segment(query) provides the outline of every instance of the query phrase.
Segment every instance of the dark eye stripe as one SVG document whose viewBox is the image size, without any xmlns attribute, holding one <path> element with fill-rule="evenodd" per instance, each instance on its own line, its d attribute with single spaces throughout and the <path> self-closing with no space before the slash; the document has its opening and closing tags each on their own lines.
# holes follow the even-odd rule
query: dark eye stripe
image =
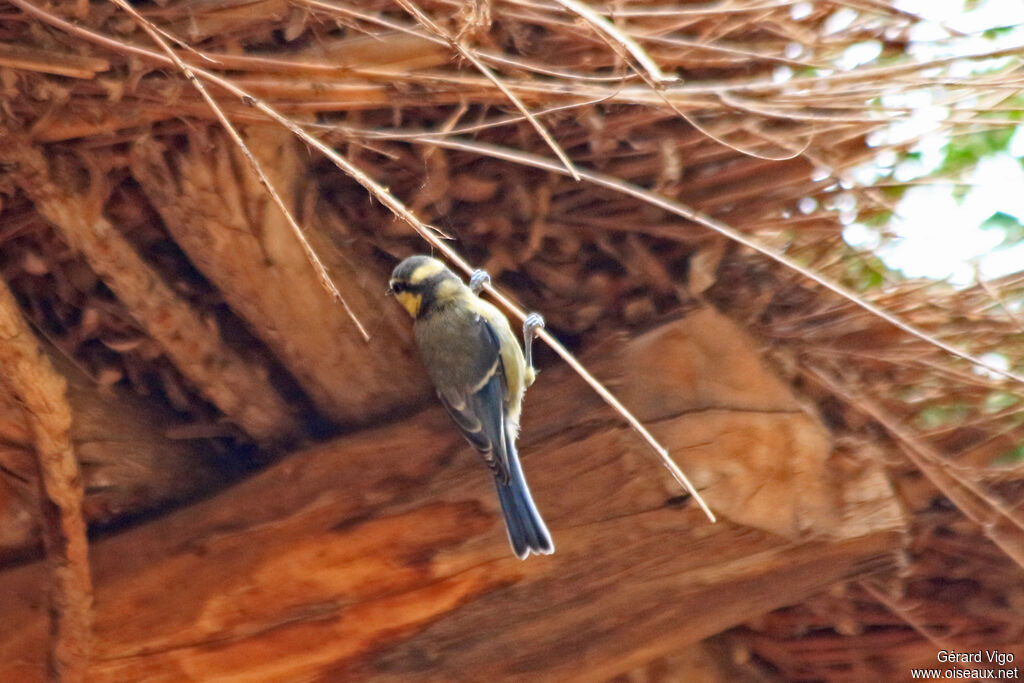
<svg viewBox="0 0 1024 683">
<path fill-rule="evenodd" d="M 428 293 L 433 292 L 442 281 L 454 278 L 451 274 L 447 272 L 436 273 L 421 281 L 413 283 L 406 280 L 393 280 L 390 285 L 391 292 L 395 294 L 406 292 L 419 293 Z"/>
</svg>

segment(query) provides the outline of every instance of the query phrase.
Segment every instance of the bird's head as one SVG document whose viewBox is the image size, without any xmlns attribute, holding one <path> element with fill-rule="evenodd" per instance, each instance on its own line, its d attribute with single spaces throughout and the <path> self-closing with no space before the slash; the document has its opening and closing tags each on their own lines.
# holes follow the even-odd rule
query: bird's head
<svg viewBox="0 0 1024 683">
<path fill-rule="evenodd" d="M 417 318 L 431 303 L 455 295 L 463 282 L 440 261 L 425 255 L 417 255 L 406 258 L 396 266 L 392 273 L 389 285 L 389 291 L 413 318 Z"/>
</svg>

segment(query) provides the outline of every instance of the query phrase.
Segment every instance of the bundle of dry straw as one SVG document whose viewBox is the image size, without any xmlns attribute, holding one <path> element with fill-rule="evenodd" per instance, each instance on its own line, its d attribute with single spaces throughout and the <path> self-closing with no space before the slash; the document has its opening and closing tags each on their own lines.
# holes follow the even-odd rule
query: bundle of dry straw
<svg viewBox="0 0 1024 683">
<path fill-rule="evenodd" d="M 1013 125 L 1008 104 L 1024 85 L 1013 67 L 962 80 L 949 75 L 953 58 L 923 62 L 904 55 L 915 18 L 879 0 L 802 3 L 780 0 L 664 4 L 641 2 L 583 4 L 574 0 L 373 1 L 317 0 L 163 0 L 138 4 L 5 0 L 0 31 L 2 102 L 0 271 L 34 326 L 99 383 L 127 385 L 166 404 L 187 420 L 186 433 L 232 453 L 248 443 L 302 438 L 351 417 L 323 412 L 334 398 L 311 387 L 281 349 L 252 340 L 236 301 L 224 301 L 171 223 L 208 220 L 232 229 L 232 214 L 272 211 L 248 153 L 281 198 L 295 228 L 327 235 L 306 250 L 310 260 L 334 242 L 379 268 L 441 237 L 526 307 L 544 311 L 550 327 L 576 348 L 618 330 L 642 328 L 710 301 L 759 336 L 778 369 L 825 417 L 844 457 L 886 461 L 916 525 L 905 573 L 891 585 L 865 584 L 780 613 L 726 636 L 749 662 L 795 678 L 855 678 L 871 668 L 903 673 L 903 661 L 952 638 L 957 647 L 1021 643 L 1024 469 L 1008 456 L 1024 439 L 1020 378 L 979 370 L 978 355 L 1001 353 L 1011 370 L 1024 364 L 1023 323 L 1013 304 L 1024 294 L 1024 273 L 958 291 L 936 283 L 904 281 L 842 242 L 842 228 L 853 217 L 884 221 L 895 201 L 884 187 L 856 185 L 852 172 L 885 149 L 904 154 L 916 140 L 870 147 L 868 137 L 913 113 L 881 104 L 883 96 L 929 89 L 949 114 L 937 127 L 954 136 Z M 849 47 L 869 40 L 881 45 L 881 58 L 862 68 L 840 70 L 836 60 Z M 192 347 L 161 335 L 163 315 L 190 332 Z M 300 421 L 286 403 L 320 409 L 323 424 Z M 216 375 L 189 365 L 195 353 L 216 357 Z M 285 142 L 300 136 L 310 154 Z M 1021 54 L 1007 49 L 974 59 Z"/>
</svg>

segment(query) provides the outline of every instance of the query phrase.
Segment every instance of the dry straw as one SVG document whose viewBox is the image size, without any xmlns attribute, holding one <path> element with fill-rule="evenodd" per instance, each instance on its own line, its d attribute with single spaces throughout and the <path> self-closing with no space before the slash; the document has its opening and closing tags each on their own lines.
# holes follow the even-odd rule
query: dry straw
<svg viewBox="0 0 1024 683">
<path fill-rule="evenodd" d="M 922 595 L 924 616 L 904 610 L 909 631 L 1012 634 L 1012 616 L 996 611 L 968 621 L 931 584 L 955 571 L 976 581 L 978 593 L 1016 604 L 1012 558 L 1021 563 L 1021 466 L 1005 456 L 1024 442 L 1020 367 L 1024 359 L 1019 308 L 1024 282 L 1019 274 L 958 291 L 932 283 L 903 282 L 842 242 L 843 224 L 853 216 L 883 224 L 896 206 L 891 178 L 865 188 L 853 182 L 853 171 L 882 152 L 907 153 L 915 139 L 868 147 L 866 138 L 913 116 L 911 107 L 886 105 L 896 96 L 927 91 L 946 114 L 933 131 L 955 136 L 999 131 L 1015 123 L 1021 89 L 1020 47 L 1000 48 L 969 56 L 966 61 L 1005 60 L 1002 68 L 964 79 L 950 68 L 962 58 L 916 60 L 903 54 L 915 18 L 882 2 L 795 3 L 783 1 L 681 5 L 533 0 L 464 4 L 451 1 L 375 3 L 261 0 L 237 10 L 233 4 L 77 5 L 52 8 L 27 0 L 8 0 L 14 8 L 0 50 L 9 125 L 31 143 L 82 156 L 103 150 L 105 182 L 133 198 L 124 149 L 142 135 L 156 135 L 172 146 L 206 123 L 222 126 L 245 151 L 238 127 L 271 121 L 288 129 L 344 173 L 313 163 L 325 199 L 355 240 L 394 257 L 422 248 L 423 239 L 461 269 L 486 266 L 503 286 L 488 290 L 518 316 L 525 306 L 542 310 L 552 327 L 583 343 L 620 329 L 638 329 L 702 301 L 713 303 L 756 333 L 779 369 L 828 418 L 838 444 L 861 459 L 884 458 L 917 525 L 904 586 Z M 21 287 L 32 269 L 62 274 L 70 267 L 41 245 L 52 245 L 32 208 L 15 198 L 7 204 L 0 240 L 12 245 L 4 276 Z M 837 633 L 878 626 L 903 603 L 873 584 L 845 604 L 853 627 L 821 608 L 820 625 Z M 820 660 L 755 630 L 737 637 L 784 672 L 812 678 L 836 673 Z M 304 233 L 302 220 L 271 185 L 254 156 L 244 154 L 289 222 L 322 282 L 345 304 Z M 61 323 L 68 338 L 86 338 L 85 327 L 125 327 L 109 302 L 90 302 L 99 313 Z M 884 50 L 879 63 L 847 71 L 831 66 L 850 45 L 876 40 Z M 156 362 L 128 349 L 103 356 L 112 373 L 135 380 Z M 161 371 L 163 391 L 183 408 L 200 412 L 192 383 L 172 370 Z M 34 316 L 66 304 L 26 285 L 20 293 Z M 811 622 L 811 605 L 773 616 L 779 633 Z M 663 449 L 622 406 L 617 406 L 686 487 L 699 497 Z M 614 406 L 617 401 L 547 333 L 544 338 Z M 842 28 L 826 32 L 827 18 L 842 10 L 851 20 Z M 967 515 L 935 507 L 936 488 Z M 964 563 L 951 570 L 951 558 L 966 547 Z"/>
</svg>

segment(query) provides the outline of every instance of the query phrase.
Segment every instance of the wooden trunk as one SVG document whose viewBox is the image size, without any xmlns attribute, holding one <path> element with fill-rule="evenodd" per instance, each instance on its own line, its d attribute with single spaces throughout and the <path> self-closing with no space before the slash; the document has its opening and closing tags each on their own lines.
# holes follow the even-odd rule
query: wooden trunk
<svg viewBox="0 0 1024 683">
<path fill-rule="evenodd" d="M 85 519 L 96 526 L 115 523 L 124 518 L 145 514 L 212 489 L 226 478 L 214 465 L 214 455 L 197 440 L 168 438 L 168 432 L 183 426 L 181 421 L 130 393 L 98 385 L 53 348 L 44 344 L 47 356 L 67 381 L 67 395 L 72 413 L 71 439 L 80 468 L 85 494 L 82 513 Z M 6 476 L 0 477 L 0 564 L 37 553 L 40 547 L 38 521 L 34 513 L 38 510 L 37 464 L 30 431 L 26 423 L 22 404 L 14 397 L 0 390 L 0 468 Z"/>
<path fill-rule="evenodd" d="M 894 566 L 904 522 L 883 474 L 864 464 L 853 466 L 832 452 L 827 432 L 759 362 L 750 341 L 729 322 L 705 310 L 588 360 L 648 420 L 724 520 L 712 526 L 692 504 L 684 505 L 672 480 L 638 438 L 572 374 L 561 367 L 545 371 L 527 397 L 521 446 L 527 477 L 556 542 L 556 555 L 519 561 L 510 552 L 489 476 L 437 406 L 291 455 L 259 474 L 207 500 L 93 545 L 96 642 L 92 681 L 592 680 L 609 677 L 842 581 Z M 34 681 L 43 677 L 47 626 L 41 600 L 47 577 L 41 565 L 27 565 L 0 574 L 0 680 Z"/>
</svg>

